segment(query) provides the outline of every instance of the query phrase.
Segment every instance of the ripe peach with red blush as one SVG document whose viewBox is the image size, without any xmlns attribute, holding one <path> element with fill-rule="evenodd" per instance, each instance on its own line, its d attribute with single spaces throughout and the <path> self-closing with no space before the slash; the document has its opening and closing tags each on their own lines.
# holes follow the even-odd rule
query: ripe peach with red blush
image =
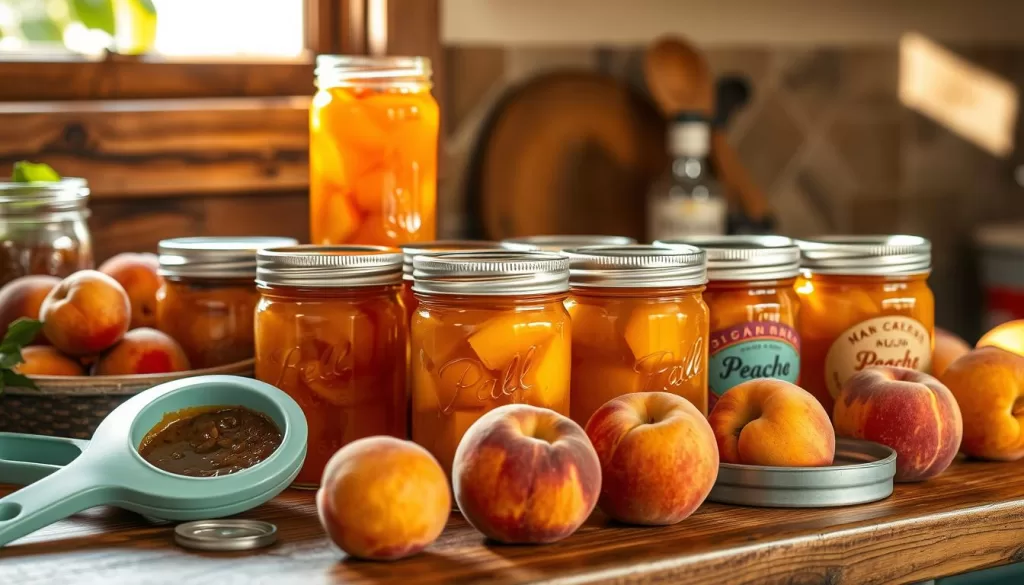
<svg viewBox="0 0 1024 585">
<path fill-rule="evenodd" d="M 114 375 L 155 374 L 187 371 L 191 368 L 189 361 L 181 346 L 167 334 L 151 328 L 140 328 L 129 331 L 119 343 L 102 354 L 93 366 L 93 375 Z"/>
<path fill-rule="evenodd" d="M 131 306 L 131 317 L 130 328 L 155 327 L 157 303 L 156 295 L 164 280 L 159 274 L 159 262 L 157 256 L 151 253 L 123 253 L 110 258 L 100 266 L 98 270 L 110 276 L 119 282 L 125 290 L 129 298 Z"/>
<path fill-rule="evenodd" d="M 951 364 L 939 379 L 948 388 L 958 403 L 963 423 L 963 439 L 960 448 L 964 453 L 973 457 L 995 460 L 1012 461 L 1024 457 L 1024 357 L 998 347 L 983 347 L 972 351 Z"/>
<path fill-rule="evenodd" d="M 30 275 L 17 278 L 4 285 L 0 290 L 0 337 L 6 332 L 11 323 L 20 318 L 38 319 L 41 306 L 47 295 L 62 281 L 58 277 L 43 275 Z M 41 332 L 32 343 L 47 343 Z"/>
<path fill-rule="evenodd" d="M 74 356 L 97 354 L 117 343 L 128 330 L 130 318 L 130 303 L 124 288 L 110 276 L 94 270 L 83 270 L 68 276 L 48 294 L 40 309 L 40 319 L 44 322 L 43 331 L 49 341 L 63 353 Z"/>
<path fill-rule="evenodd" d="M 82 365 L 75 360 L 66 356 L 51 346 L 30 346 L 22 349 L 23 362 L 14 367 L 15 372 L 28 376 L 40 376 L 44 375 L 63 376 L 82 376 L 87 375 Z"/>
</svg>

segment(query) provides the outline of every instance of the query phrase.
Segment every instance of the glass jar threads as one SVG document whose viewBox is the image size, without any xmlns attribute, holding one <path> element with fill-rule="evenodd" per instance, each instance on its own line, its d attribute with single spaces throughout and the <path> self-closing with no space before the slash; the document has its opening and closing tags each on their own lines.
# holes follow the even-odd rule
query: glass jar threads
<svg viewBox="0 0 1024 585">
<path fill-rule="evenodd" d="M 313 99 L 310 114 L 310 192 L 311 238 L 314 244 L 365 244 L 394 246 L 402 243 L 434 240 L 436 231 L 436 199 L 439 108 L 431 93 L 431 67 L 429 59 L 418 57 L 379 57 L 322 55 L 317 58 L 316 79 L 318 90 Z"/>
<path fill-rule="evenodd" d="M 589 247 L 566 251 L 571 266 L 568 308 L 573 326 L 571 419 L 584 426 L 593 413 L 608 400 L 627 393 L 646 391 L 664 391 L 682 396 L 707 414 L 707 375 L 709 319 L 708 308 L 702 298 L 706 277 L 705 252 L 692 246 L 660 247 L 635 245 Z"/>
<path fill-rule="evenodd" d="M 501 244 L 509 249 L 526 251 L 535 250 L 558 252 L 563 250 L 589 246 L 606 245 L 614 245 L 623 246 L 637 243 L 635 239 L 624 236 L 592 235 L 536 235 L 502 240 Z"/>
<path fill-rule="evenodd" d="M 86 180 L 79 178 L 65 178 L 54 182 L 0 182 L 0 239 L 3 249 L 0 255 L 0 286 L 18 277 L 37 274 L 65 277 L 79 270 L 93 268 L 94 264 L 91 238 L 87 223 L 89 212 L 87 205 L 90 192 Z"/>
<path fill-rule="evenodd" d="M 707 253 L 708 285 L 702 296 L 710 311 L 709 359 L 708 369 L 709 409 L 713 408 L 718 398 L 734 386 L 751 379 L 768 377 L 798 383 L 800 376 L 800 338 L 798 328 L 800 302 L 794 287 L 800 264 L 800 250 L 793 240 L 779 236 L 708 236 L 688 238 L 655 243 L 666 246 L 689 244 L 703 249 Z"/>
<path fill-rule="evenodd" d="M 486 252 L 464 252 L 415 257 L 413 290 L 420 303 L 411 323 L 412 438 L 431 452 L 450 475 L 455 451 L 468 427 L 489 410 L 510 403 L 526 403 L 569 415 L 570 321 L 563 303 L 568 289 L 568 260 L 551 253 L 490 251 Z"/>
<path fill-rule="evenodd" d="M 157 293 L 157 326 L 181 345 L 194 369 L 204 369 L 234 363 L 252 358 L 254 354 L 253 317 L 258 298 L 255 282 L 258 250 L 267 247 L 295 245 L 296 239 L 275 237 L 189 237 L 164 240 L 158 243 L 159 272 L 164 278 L 164 284 Z"/>
<path fill-rule="evenodd" d="M 306 460 L 293 485 L 312 489 L 319 485 L 325 465 L 339 448 L 357 439 L 381 434 L 406 439 L 408 401 L 405 381 L 407 332 L 406 317 L 399 298 L 402 272 L 402 255 L 397 249 L 371 246 L 296 246 L 262 250 L 259 254 L 258 282 L 260 297 L 255 319 L 256 352 L 255 377 L 285 391 L 302 407 L 309 429 Z"/>
<path fill-rule="evenodd" d="M 898 366 L 926 372 L 930 372 L 934 329 L 934 297 L 927 283 L 931 262 L 931 246 L 928 240 L 916 236 L 894 235 L 890 236 L 838 236 L 798 242 L 802 258 L 802 273 L 795 286 L 801 301 L 800 318 L 802 385 L 819 399 L 830 414 L 836 396 L 848 377 L 866 367 L 878 365 Z"/>
</svg>

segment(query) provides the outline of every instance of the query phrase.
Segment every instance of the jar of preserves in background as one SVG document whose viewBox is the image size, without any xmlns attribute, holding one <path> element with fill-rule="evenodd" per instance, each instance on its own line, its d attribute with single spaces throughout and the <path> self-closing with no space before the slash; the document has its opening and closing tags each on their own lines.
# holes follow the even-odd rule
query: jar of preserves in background
<svg viewBox="0 0 1024 585">
<path fill-rule="evenodd" d="M 583 426 L 598 408 L 615 397 L 634 392 L 662 391 L 680 395 L 707 415 L 707 372 L 709 320 L 708 309 L 702 298 L 706 277 L 705 253 L 692 245 L 670 248 L 637 245 L 588 247 L 565 251 L 570 261 L 570 295 L 567 303 L 573 326 L 571 418 Z"/>
<path fill-rule="evenodd" d="M 856 372 L 871 366 L 897 366 L 930 373 L 934 339 L 934 296 L 927 282 L 931 264 L 931 246 L 928 240 L 914 236 L 895 235 L 891 236 L 836 236 L 800 242 L 802 273 L 795 286 L 801 301 L 800 319 L 802 386 L 816 396 L 830 414 L 833 410 L 834 400 L 847 379 Z"/>
<path fill-rule="evenodd" d="M 91 238 L 87 223 L 89 212 L 87 205 L 90 192 L 86 180 L 79 178 L 66 178 L 53 182 L 0 182 L 0 228 L 3 250 L 0 256 L 0 286 L 18 277 L 33 274 L 42 274 L 65 277 L 79 270 L 94 268 L 94 263 Z"/>
<path fill-rule="evenodd" d="M 347 243 L 396 246 L 403 243 L 434 240 L 436 236 L 436 203 L 439 108 L 431 93 L 431 68 L 429 59 L 418 57 L 323 56 L 317 58 L 316 79 L 318 90 L 313 99 L 310 114 L 310 192 L 311 240 L 316 245 Z"/>
<path fill-rule="evenodd" d="M 379 435 L 407 438 L 408 395 L 406 386 L 407 318 L 400 300 L 403 255 L 395 248 L 365 246 L 298 246 L 260 251 L 258 280 L 261 297 L 255 319 L 256 350 L 255 377 L 285 391 L 301 406 L 309 426 L 307 456 L 293 486 L 315 489 L 320 483 L 325 465 L 339 448 L 360 438 Z"/>
<path fill-rule="evenodd" d="M 256 253 L 260 248 L 296 245 L 295 239 L 274 237 L 187 237 L 160 241 L 158 246 L 160 270 L 165 282 L 157 294 L 157 327 L 180 343 L 195 370 L 230 364 L 252 358 L 254 354 L 253 317 L 259 296 L 256 287 Z"/>
<path fill-rule="evenodd" d="M 417 256 L 414 261 L 414 292 L 420 304 L 411 322 L 412 438 L 431 452 L 450 476 L 455 450 L 469 426 L 487 412 L 505 404 L 526 403 L 569 415 L 570 321 L 563 303 L 568 289 L 568 261 L 557 254 L 531 252 L 485 251 L 448 253 L 434 256 Z"/>
<path fill-rule="evenodd" d="M 800 302 L 794 287 L 800 264 L 800 252 L 794 240 L 780 236 L 705 236 L 655 242 L 665 246 L 689 244 L 703 249 L 707 255 L 708 281 L 703 297 L 709 309 L 710 317 L 708 380 L 708 409 L 712 410 L 718 398 L 731 388 L 750 379 L 761 378 L 775 378 L 798 384 L 800 376 L 800 341 L 798 326 Z"/>
</svg>

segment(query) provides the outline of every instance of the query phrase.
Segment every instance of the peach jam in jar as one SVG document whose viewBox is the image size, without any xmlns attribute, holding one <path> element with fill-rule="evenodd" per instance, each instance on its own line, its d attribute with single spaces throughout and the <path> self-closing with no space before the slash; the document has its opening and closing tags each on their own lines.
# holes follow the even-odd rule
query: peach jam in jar
<svg viewBox="0 0 1024 585">
<path fill-rule="evenodd" d="M 412 434 L 414 441 L 430 450 L 450 476 L 456 448 L 469 426 L 487 412 L 504 404 L 523 403 L 550 409 L 564 415 L 569 415 L 570 323 L 564 304 L 568 288 L 568 261 L 560 255 L 535 252 L 483 251 L 450 253 L 433 256 L 417 256 L 414 261 L 414 292 L 419 302 L 411 323 Z"/>
<path fill-rule="evenodd" d="M 754 378 L 775 378 L 797 384 L 800 378 L 800 338 L 798 328 L 800 302 L 793 285 L 799 273 L 800 251 L 794 240 L 780 236 L 754 236 L 738 235 L 697 237 L 655 243 L 661 245 L 691 244 L 705 250 L 708 263 L 708 286 L 702 295 L 710 310 L 709 362 L 709 409 L 732 387 Z"/>
<path fill-rule="evenodd" d="M 709 312 L 702 296 L 706 281 L 705 252 L 692 246 L 661 247 L 634 245 L 586 247 L 565 251 L 570 263 L 570 296 L 567 304 L 573 328 L 571 388 L 571 419 L 584 426 L 594 411 L 611 399 L 631 392 L 662 391 L 683 396 L 702 412 L 707 414 L 707 375 Z"/>
<path fill-rule="evenodd" d="M 801 382 L 831 413 L 835 398 L 847 379 L 856 372 L 871 366 L 894 366 L 930 372 L 934 327 L 934 296 L 927 282 L 931 264 L 931 246 L 928 240 L 916 236 L 894 235 L 890 236 L 835 236 L 800 242 L 802 273 L 795 286 L 801 301 L 800 327 L 801 341 Z"/>
</svg>

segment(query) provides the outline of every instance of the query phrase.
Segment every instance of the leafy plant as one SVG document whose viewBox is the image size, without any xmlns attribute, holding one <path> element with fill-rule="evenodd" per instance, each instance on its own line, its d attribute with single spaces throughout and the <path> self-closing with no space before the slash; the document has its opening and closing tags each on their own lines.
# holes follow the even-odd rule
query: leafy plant
<svg viewBox="0 0 1024 585">
<path fill-rule="evenodd" d="M 75 15 L 84 26 L 91 29 L 99 29 L 113 36 L 116 30 L 114 6 L 112 0 L 71 0 L 70 4 L 73 9 Z"/>
<path fill-rule="evenodd" d="M 51 167 L 44 163 L 35 163 L 28 161 L 17 161 L 14 165 L 12 175 L 12 182 L 55 182 L 61 180 L 61 176 Z"/>
<path fill-rule="evenodd" d="M 25 318 L 19 318 L 10 325 L 0 344 L 0 395 L 7 386 L 19 387 L 36 388 L 35 383 L 29 378 L 15 372 L 12 368 L 25 361 L 20 350 L 25 346 L 32 342 L 42 329 L 43 323 L 37 320 Z"/>
</svg>

